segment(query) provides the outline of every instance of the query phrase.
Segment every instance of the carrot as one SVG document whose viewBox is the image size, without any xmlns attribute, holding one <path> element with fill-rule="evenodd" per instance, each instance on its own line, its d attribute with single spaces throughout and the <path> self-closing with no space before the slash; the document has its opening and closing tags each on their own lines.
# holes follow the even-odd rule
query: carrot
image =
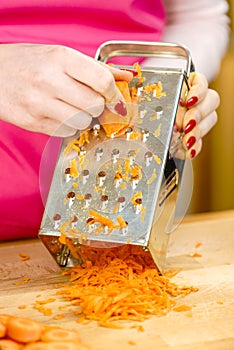
<svg viewBox="0 0 234 350">
<path fill-rule="evenodd" d="M 6 325 L 7 321 L 8 320 L 10 316 L 6 314 L 0 314 L 0 323 L 3 323 L 1 324 Z"/>
<path fill-rule="evenodd" d="M 5 336 L 6 332 L 6 325 L 4 325 L 3 322 L 2 324 L 0 320 L 0 338 L 3 338 Z"/>
<path fill-rule="evenodd" d="M 6 331 L 0 340 L 0 350 L 52 350 L 88 350 L 88 348 L 81 342 L 79 334 L 76 330 L 69 330 L 53 326 L 44 326 L 40 323 L 30 318 L 23 318 L 4 314 L 0 315 L 0 326 L 5 327 Z"/>
<path fill-rule="evenodd" d="M 42 325 L 36 321 L 32 319 L 28 318 L 16 317 L 9 317 L 6 324 L 7 330 L 7 336 L 12 339 L 19 342 L 26 343 L 35 341 L 39 340 L 41 335 L 42 329 Z"/>
<path fill-rule="evenodd" d="M 0 339 L 0 349 L 3 350 L 19 350 L 21 349 L 21 345 L 17 343 L 12 340 L 8 339 Z"/>
<path fill-rule="evenodd" d="M 88 349 L 81 345 L 74 342 L 70 342 L 60 341 L 58 342 L 52 342 L 48 343 L 40 342 L 35 343 L 26 345 L 23 349 L 26 350 L 77 350 Z"/>
<path fill-rule="evenodd" d="M 176 307 L 175 308 L 174 306 L 173 311 L 178 312 L 190 311 L 192 308 L 191 306 L 187 305 L 181 305 Z"/>
<path fill-rule="evenodd" d="M 197 290 L 195 287 L 180 287 L 171 281 L 166 275 L 162 276 L 158 270 L 149 252 L 143 251 L 140 246 L 124 245 L 119 247 L 109 248 L 96 248 L 85 246 L 79 247 L 79 254 L 83 262 L 83 266 L 76 266 L 63 273 L 69 275 L 71 284 L 66 285 L 57 293 L 64 296 L 66 300 L 71 301 L 73 306 L 77 305 L 78 308 L 77 313 L 81 319 L 92 320 L 96 320 L 100 326 L 115 328 L 119 328 L 115 321 L 122 320 L 129 320 L 142 321 L 148 318 L 152 315 L 164 315 L 171 311 L 176 304 L 174 297 L 183 296 Z"/>
<path fill-rule="evenodd" d="M 123 117 L 113 113 L 107 108 L 105 108 L 103 113 L 99 118 L 100 123 L 105 131 L 107 136 L 110 137 L 113 135 L 118 136 L 123 135 L 127 128 L 131 123 L 134 117 L 135 112 L 134 111 L 132 104 L 132 99 L 130 93 L 129 87 L 127 81 L 116 81 L 116 85 L 122 94 L 125 100 L 126 104 L 127 111 L 127 115 Z"/>
<path fill-rule="evenodd" d="M 74 331 L 66 329 L 58 328 L 50 328 L 45 330 L 44 330 L 41 335 L 41 340 L 45 342 L 63 341 L 64 342 L 80 341 L 80 337 L 78 333 Z"/>
<path fill-rule="evenodd" d="M 34 343 L 30 343 L 24 346 L 23 350 L 50 350 L 50 345 L 48 343 L 40 342 L 36 342 Z"/>
</svg>

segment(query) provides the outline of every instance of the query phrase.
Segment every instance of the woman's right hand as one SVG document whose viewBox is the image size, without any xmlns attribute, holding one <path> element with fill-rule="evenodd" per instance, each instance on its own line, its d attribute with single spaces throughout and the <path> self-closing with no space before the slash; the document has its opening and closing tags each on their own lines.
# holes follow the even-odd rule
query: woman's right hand
<svg viewBox="0 0 234 350">
<path fill-rule="evenodd" d="M 79 129 L 85 129 L 91 122 L 92 118 L 97 117 L 104 111 L 105 103 L 112 112 L 126 115 L 126 110 L 123 97 L 115 84 L 115 80 L 132 80 L 132 75 L 129 71 L 120 70 L 99 62 L 73 49 L 63 46 L 54 45 L 22 44 L 0 44 L 0 84 L 1 88 L 0 107 L 0 119 L 31 131 L 64 137 L 73 135 Z"/>
</svg>

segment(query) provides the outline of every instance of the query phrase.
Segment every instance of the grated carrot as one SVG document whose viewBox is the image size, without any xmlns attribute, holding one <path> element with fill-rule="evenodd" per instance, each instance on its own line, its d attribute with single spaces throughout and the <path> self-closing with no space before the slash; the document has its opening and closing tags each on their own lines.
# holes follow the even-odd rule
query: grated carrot
<svg viewBox="0 0 234 350">
<path fill-rule="evenodd" d="M 29 277 L 25 277 L 21 280 L 23 281 L 19 281 L 12 283 L 15 285 L 23 285 L 29 282 L 30 280 L 30 278 Z"/>
<path fill-rule="evenodd" d="M 75 178 L 77 178 L 79 175 L 77 168 L 77 164 L 76 159 L 74 159 L 70 161 L 70 175 Z"/>
<path fill-rule="evenodd" d="M 157 137 L 159 137 L 160 136 L 162 124 L 160 123 L 158 127 L 154 132 L 154 136 Z"/>
<path fill-rule="evenodd" d="M 199 253 L 196 252 L 191 255 L 191 256 L 195 258 L 198 258 L 203 256 Z"/>
<path fill-rule="evenodd" d="M 161 275 L 156 266 L 149 252 L 143 251 L 141 247 L 130 245 L 124 245 L 119 247 L 109 248 L 96 248 L 84 246 L 79 246 L 79 255 L 84 263 L 80 266 L 78 265 L 63 273 L 70 276 L 70 283 L 65 285 L 57 293 L 63 296 L 66 300 L 71 301 L 73 306 L 77 306 L 76 314 L 81 318 L 80 323 L 83 320 L 96 320 L 100 326 L 115 328 L 123 327 L 114 321 L 127 320 L 142 321 L 153 315 L 165 315 L 175 307 L 177 301 L 172 297 L 184 296 L 189 293 L 197 291 L 194 287 L 180 287 L 174 283 L 165 275 Z"/>
<path fill-rule="evenodd" d="M 195 248 L 198 248 L 203 245 L 202 244 L 201 242 L 197 242 L 195 246 Z"/>
<path fill-rule="evenodd" d="M 22 253 L 19 253 L 19 257 L 21 258 L 21 261 L 26 261 L 30 259 L 30 256 L 26 254 Z"/>
<path fill-rule="evenodd" d="M 178 312 L 182 312 L 189 311 L 193 308 L 191 306 L 187 305 L 181 305 L 176 307 L 175 308 L 174 306 L 173 311 Z"/>
<path fill-rule="evenodd" d="M 147 180 L 147 184 L 152 184 L 152 183 L 156 178 L 157 177 L 156 173 L 156 169 L 154 167 L 151 177 Z"/>
</svg>

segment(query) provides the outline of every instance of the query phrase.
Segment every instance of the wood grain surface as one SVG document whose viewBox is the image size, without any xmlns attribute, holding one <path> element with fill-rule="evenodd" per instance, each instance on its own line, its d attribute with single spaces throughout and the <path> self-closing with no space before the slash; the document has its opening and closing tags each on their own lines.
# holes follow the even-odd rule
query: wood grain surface
<svg viewBox="0 0 234 350">
<path fill-rule="evenodd" d="M 176 275 L 174 279 L 180 285 L 192 285 L 199 288 L 199 291 L 177 301 L 177 305 L 184 304 L 192 306 L 191 311 L 183 312 L 170 312 L 167 316 L 153 317 L 142 323 L 143 331 L 136 322 L 122 322 L 124 328 L 119 330 L 100 327 L 94 322 L 83 325 L 76 323 L 77 319 L 74 313 L 74 307 L 56 295 L 56 285 L 64 281 L 61 271 L 39 240 L 11 242 L 0 244 L 0 313 L 5 313 L 33 318 L 45 324 L 60 325 L 69 328 L 77 328 L 84 342 L 89 345 L 92 350 L 124 350 L 133 349 L 140 350 L 149 349 L 172 350 L 234 350 L 234 211 L 188 216 L 171 236 L 168 254 L 168 268 L 182 268 L 181 272 Z M 43 306 L 52 311 L 51 315 L 46 316 L 34 308 L 36 301 L 48 299 L 55 300 Z M 31 256 L 29 260 L 22 261 L 19 255 L 21 253 Z M 23 284 L 24 277 L 31 278 L 28 282 Z M 194 257 L 194 253 L 198 253 L 198 257 Z M 201 245 L 196 248 L 197 242 Z"/>
</svg>

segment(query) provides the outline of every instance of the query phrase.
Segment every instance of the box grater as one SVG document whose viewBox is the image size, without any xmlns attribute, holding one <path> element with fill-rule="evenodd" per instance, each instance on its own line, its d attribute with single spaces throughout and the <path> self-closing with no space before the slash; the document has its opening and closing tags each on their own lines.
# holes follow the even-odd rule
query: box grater
<svg viewBox="0 0 234 350">
<path fill-rule="evenodd" d="M 150 252 L 159 269 L 163 272 L 165 268 L 168 242 L 172 226 L 186 154 L 181 142 L 182 136 L 173 125 L 179 112 L 181 119 L 186 110 L 180 106 L 180 97 L 185 98 L 189 88 L 187 80 L 193 68 L 190 52 L 184 47 L 175 44 L 128 41 L 109 41 L 100 46 L 96 54 L 96 59 L 109 64 L 117 57 L 136 57 L 136 62 L 141 59 L 154 57 L 163 62 L 167 62 L 167 66 L 154 67 L 141 65 L 140 73 L 128 84 L 134 98 L 133 106 L 126 106 L 133 109 L 134 117 L 121 134 L 106 135 L 105 126 L 100 124 L 99 119 L 95 119 L 88 130 L 78 131 L 76 135 L 63 140 L 54 173 L 39 233 L 39 237 L 60 266 L 73 266 L 78 260 L 80 245 L 85 244 L 97 247 L 110 247 L 125 244 L 137 245 Z M 116 65 L 118 68 L 134 70 L 139 65 L 131 66 Z"/>
</svg>

